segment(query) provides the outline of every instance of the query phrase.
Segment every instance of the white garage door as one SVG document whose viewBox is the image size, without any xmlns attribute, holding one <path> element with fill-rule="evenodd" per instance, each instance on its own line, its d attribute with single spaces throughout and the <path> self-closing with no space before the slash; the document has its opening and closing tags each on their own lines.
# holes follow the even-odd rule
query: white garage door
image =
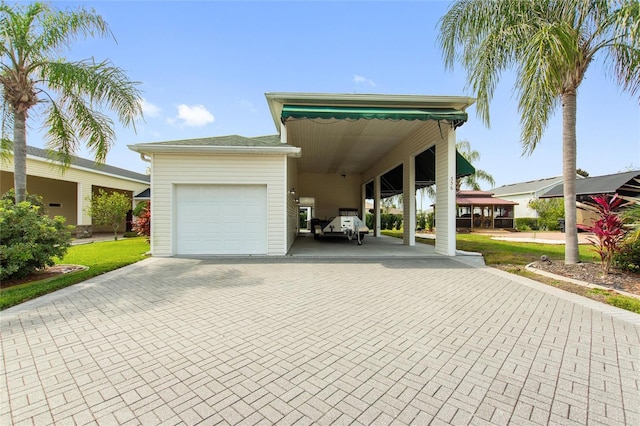
<svg viewBox="0 0 640 426">
<path fill-rule="evenodd" d="M 176 254 L 267 254 L 267 205 L 266 186 L 258 185 L 177 185 L 176 190 Z"/>
</svg>

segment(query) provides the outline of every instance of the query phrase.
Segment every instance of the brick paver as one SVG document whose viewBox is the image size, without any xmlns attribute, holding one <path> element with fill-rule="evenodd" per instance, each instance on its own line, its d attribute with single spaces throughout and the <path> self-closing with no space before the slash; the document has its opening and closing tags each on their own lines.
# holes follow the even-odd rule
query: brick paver
<svg viewBox="0 0 640 426">
<path fill-rule="evenodd" d="M 0 419 L 2 424 L 310 424 L 462 424 L 640 424 L 640 316 L 613 308 L 489 268 L 475 268 L 448 258 L 371 260 L 253 259 L 163 259 L 153 258 L 1 312 L 2 349 L 0 391 Z"/>
</svg>

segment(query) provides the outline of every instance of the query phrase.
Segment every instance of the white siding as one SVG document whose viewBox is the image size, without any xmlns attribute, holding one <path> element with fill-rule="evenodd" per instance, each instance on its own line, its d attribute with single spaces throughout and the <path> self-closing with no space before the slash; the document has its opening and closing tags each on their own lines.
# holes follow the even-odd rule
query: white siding
<svg viewBox="0 0 640 426">
<path fill-rule="evenodd" d="M 298 234 L 299 220 L 299 205 L 296 201 L 300 196 L 297 175 L 297 159 L 289 157 L 284 159 L 287 171 L 286 194 L 287 214 L 287 241 L 286 252 L 292 246 Z M 296 193 L 292 195 L 287 191 L 295 187 Z"/>
<path fill-rule="evenodd" d="M 454 256 L 456 248 L 455 205 L 456 194 L 455 192 L 456 168 L 455 131 L 448 126 L 443 127 L 446 138 L 438 141 L 436 145 L 436 157 L 435 161 L 436 177 L 436 185 L 437 189 L 436 194 L 436 243 L 435 248 L 436 252 L 445 255 Z"/>
<path fill-rule="evenodd" d="M 284 195 L 286 191 L 285 156 L 275 155 L 265 156 L 237 155 L 177 154 L 152 154 L 152 187 L 151 194 L 152 216 L 152 254 L 156 256 L 170 256 L 175 254 L 175 242 L 173 238 L 175 210 L 174 199 L 174 185 L 181 184 L 242 184 L 267 186 L 267 210 L 268 214 L 267 251 L 269 255 L 286 255 L 286 221 Z"/>
</svg>

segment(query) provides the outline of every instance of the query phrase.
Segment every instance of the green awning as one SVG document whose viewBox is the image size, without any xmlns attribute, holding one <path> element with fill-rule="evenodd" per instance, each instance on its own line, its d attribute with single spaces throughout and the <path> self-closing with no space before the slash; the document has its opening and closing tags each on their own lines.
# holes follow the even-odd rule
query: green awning
<svg viewBox="0 0 640 426">
<path fill-rule="evenodd" d="M 393 120 L 418 120 L 422 121 L 433 120 L 446 120 L 452 122 L 457 127 L 467 121 L 468 117 L 467 113 L 456 109 L 406 108 L 353 107 L 306 106 L 294 105 L 284 105 L 281 117 L 283 124 L 288 118 L 301 119 L 327 119 L 350 120 L 366 119 Z"/>
<path fill-rule="evenodd" d="M 476 171 L 473 165 L 470 164 L 460 153 L 456 151 L 456 178 L 464 177 L 475 174 Z"/>
</svg>

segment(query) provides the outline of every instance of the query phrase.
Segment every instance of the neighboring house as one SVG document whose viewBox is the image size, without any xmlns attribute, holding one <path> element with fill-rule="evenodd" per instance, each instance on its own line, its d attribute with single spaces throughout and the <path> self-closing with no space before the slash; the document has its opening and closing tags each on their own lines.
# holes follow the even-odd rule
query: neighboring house
<svg viewBox="0 0 640 426">
<path fill-rule="evenodd" d="M 457 206 L 456 227 L 460 229 L 515 229 L 514 218 L 515 220 L 514 208 L 518 203 L 494 197 L 492 192 L 488 191 L 464 190 L 460 190 L 457 195 L 456 202 Z"/>
<path fill-rule="evenodd" d="M 37 147 L 27 146 L 27 192 L 43 196 L 44 205 L 49 216 L 65 216 L 67 224 L 77 226 L 78 237 L 89 236 L 92 232 L 113 231 L 110 227 L 92 228 L 91 219 L 87 214 L 89 203 L 88 199 L 100 190 L 122 192 L 131 197 L 149 187 L 150 176 L 137 173 L 105 164 L 97 164 L 93 161 L 77 157 L 72 157 L 70 167 L 65 170 L 61 169 L 60 163 L 50 159 L 46 150 Z M 0 161 L 0 191 L 2 195 L 14 186 L 14 166 L 12 159 L 7 161 Z"/>
<path fill-rule="evenodd" d="M 154 256 L 231 254 L 238 255 L 286 255 L 298 234 L 300 208 L 305 208 L 316 218 L 334 217 L 340 207 L 357 207 L 361 218 L 366 208 L 365 199 L 372 199 L 377 207 L 382 197 L 403 193 L 404 245 L 415 245 L 415 190 L 434 183 L 439 187 L 436 200 L 439 207 L 437 215 L 436 253 L 455 256 L 455 178 L 475 172 L 473 167 L 458 156 L 455 149 L 456 129 L 467 121 L 466 110 L 476 99 L 465 97 L 441 96 L 287 93 L 267 93 L 266 97 L 278 135 L 258 137 L 227 136 L 129 145 L 131 149 L 149 158 L 152 176 L 150 200 L 152 207 L 151 251 Z M 380 236 L 380 215 L 375 215 L 373 234 Z"/>
<path fill-rule="evenodd" d="M 539 198 L 543 194 L 563 181 L 563 176 L 552 177 L 536 180 L 505 185 L 490 190 L 494 196 L 517 203 L 514 212 L 514 216 L 520 218 L 537 218 L 537 212 L 529 207 L 529 202 Z"/>
<path fill-rule="evenodd" d="M 599 176 L 588 177 L 576 180 L 575 186 L 576 192 L 576 201 L 579 203 L 592 202 L 591 196 L 596 195 L 612 195 L 617 194 L 624 197 L 640 199 L 640 170 L 631 171 Z M 595 217 L 595 214 L 579 208 L 577 210 L 577 223 L 589 226 Z M 564 192 L 563 182 L 543 194 L 540 198 L 559 198 L 564 196 Z"/>
</svg>

